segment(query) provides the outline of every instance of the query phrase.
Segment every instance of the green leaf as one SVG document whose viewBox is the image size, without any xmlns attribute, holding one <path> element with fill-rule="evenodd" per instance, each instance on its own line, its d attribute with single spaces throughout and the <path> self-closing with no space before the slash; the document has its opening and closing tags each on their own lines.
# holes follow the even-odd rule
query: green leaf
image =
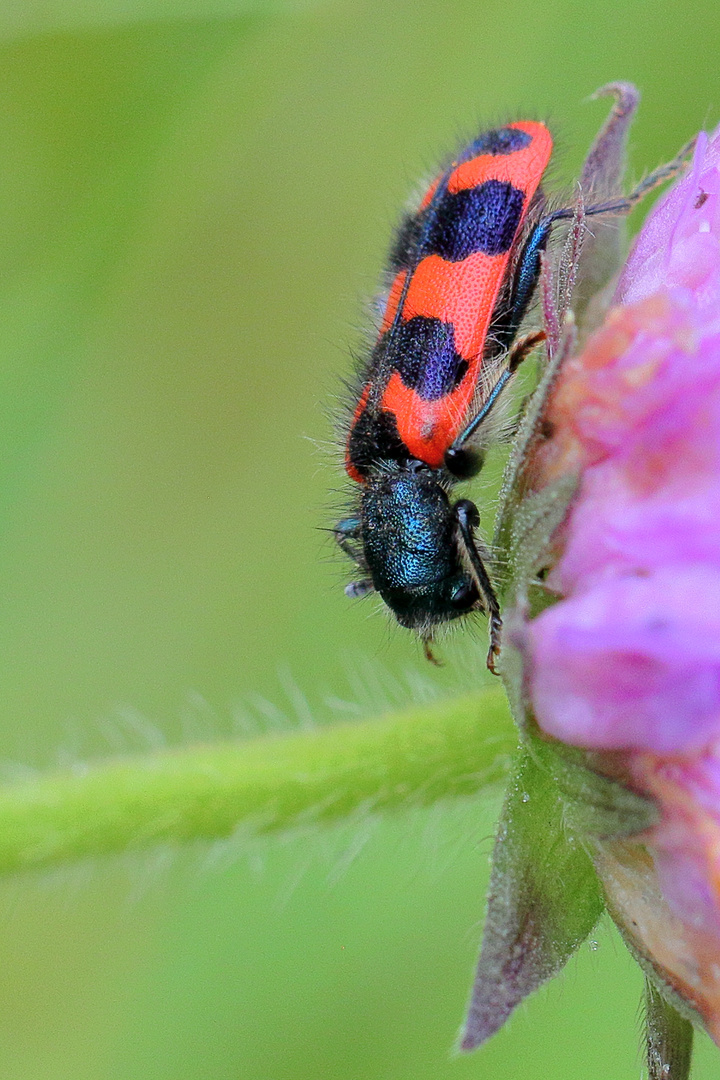
<svg viewBox="0 0 720 1080">
<path fill-rule="evenodd" d="M 560 970 L 590 932 L 604 908 L 594 867 L 579 838 L 566 827 L 563 797 L 554 781 L 541 769 L 526 750 L 521 751 L 503 810 L 495 845 L 487 917 L 476 977 L 461 1045 L 465 1051 L 477 1047 L 497 1031 L 521 1001 Z"/>
</svg>

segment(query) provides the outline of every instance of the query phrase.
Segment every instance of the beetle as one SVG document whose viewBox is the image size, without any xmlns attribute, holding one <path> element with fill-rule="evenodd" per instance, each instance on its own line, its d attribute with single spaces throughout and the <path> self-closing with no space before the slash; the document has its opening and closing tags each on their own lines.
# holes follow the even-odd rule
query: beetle
<svg viewBox="0 0 720 1080">
<path fill-rule="evenodd" d="M 401 625 L 419 634 L 429 660 L 435 627 L 475 611 L 488 614 L 490 642 L 487 665 L 494 672 L 502 624 L 498 600 L 487 568 L 488 554 L 476 533 L 481 516 L 469 499 L 452 500 L 453 487 L 479 471 L 497 402 L 523 360 L 546 338 L 543 329 L 517 337 L 538 283 L 544 253 L 554 225 L 574 218 L 575 208 L 548 209 L 541 182 L 552 154 L 553 139 L 546 125 L 536 121 L 518 121 L 480 133 L 429 186 L 417 209 L 402 220 L 389 256 L 389 288 L 377 340 L 366 362 L 346 440 L 345 467 L 359 494 L 356 510 L 335 525 L 335 540 L 363 574 L 344 591 L 353 598 L 377 591 Z M 688 151 L 687 146 L 673 163 L 654 172 L 629 195 L 584 207 L 584 216 L 628 212 L 646 192 L 679 169 Z"/>
</svg>

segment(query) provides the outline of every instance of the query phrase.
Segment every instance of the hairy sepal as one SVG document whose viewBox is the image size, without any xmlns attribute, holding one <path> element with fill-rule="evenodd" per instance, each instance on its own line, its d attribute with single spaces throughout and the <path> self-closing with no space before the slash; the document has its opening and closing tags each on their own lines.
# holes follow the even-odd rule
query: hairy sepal
<svg viewBox="0 0 720 1080">
<path fill-rule="evenodd" d="M 484 937 L 467 1017 L 460 1044 L 463 1050 L 472 1050 L 495 1034 L 522 1000 L 559 972 L 593 928 L 604 907 L 593 864 L 578 836 L 567 826 L 564 799 L 557 786 L 526 749 L 519 755 L 503 808 L 493 856 L 493 864 Z"/>
</svg>

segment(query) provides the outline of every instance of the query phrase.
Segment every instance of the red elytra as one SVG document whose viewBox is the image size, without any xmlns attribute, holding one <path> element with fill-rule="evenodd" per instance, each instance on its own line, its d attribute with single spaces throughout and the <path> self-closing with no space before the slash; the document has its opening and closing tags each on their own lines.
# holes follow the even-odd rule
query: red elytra
<svg viewBox="0 0 720 1080">
<path fill-rule="evenodd" d="M 405 382 L 401 373 L 382 364 L 375 369 L 372 364 L 351 425 L 345 468 L 352 479 L 362 483 L 365 478 L 353 459 L 352 441 L 357 422 L 366 409 L 392 416 L 407 457 L 421 461 L 433 468 L 442 467 L 446 453 L 466 423 L 471 405 L 478 405 L 476 394 L 481 378 L 485 348 L 498 301 L 509 274 L 530 205 L 550 159 L 553 144 L 549 130 L 540 122 L 522 121 L 506 125 L 502 132 L 516 131 L 528 137 L 525 145 L 509 152 L 481 153 L 452 167 L 431 184 L 420 205 L 418 216 L 437 200 L 482 187 L 490 182 L 509 186 L 522 197 L 519 212 L 513 218 L 513 235 L 504 239 L 499 251 L 476 250 L 460 259 L 448 259 L 437 253 L 425 254 L 415 265 L 397 272 L 390 288 L 380 331 L 381 340 L 414 318 L 437 320 L 452 329 L 455 353 L 465 362 L 462 378 L 444 394 L 430 398 Z M 449 221 L 449 228 L 463 223 Z"/>
</svg>

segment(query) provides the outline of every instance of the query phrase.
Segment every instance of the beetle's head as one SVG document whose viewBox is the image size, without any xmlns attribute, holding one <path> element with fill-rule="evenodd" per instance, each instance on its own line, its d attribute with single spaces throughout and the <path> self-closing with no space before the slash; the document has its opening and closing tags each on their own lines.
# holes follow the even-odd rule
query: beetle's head
<svg viewBox="0 0 720 1080">
<path fill-rule="evenodd" d="M 483 606 L 475 581 L 464 565 L 460 555 L 457 518 L 445 488 L 435 472 L 422 462 L 413 460 L 407 463 L 386 465 L 373 471 L 363 486 L 356 537 L 361 555 L 360 561 L 368 575 L 367 587 L 354 586 L 354 595 L 374 587 L 401 624 L 427 638 L 436 625 L 459 617 Z"/>
</svg>

